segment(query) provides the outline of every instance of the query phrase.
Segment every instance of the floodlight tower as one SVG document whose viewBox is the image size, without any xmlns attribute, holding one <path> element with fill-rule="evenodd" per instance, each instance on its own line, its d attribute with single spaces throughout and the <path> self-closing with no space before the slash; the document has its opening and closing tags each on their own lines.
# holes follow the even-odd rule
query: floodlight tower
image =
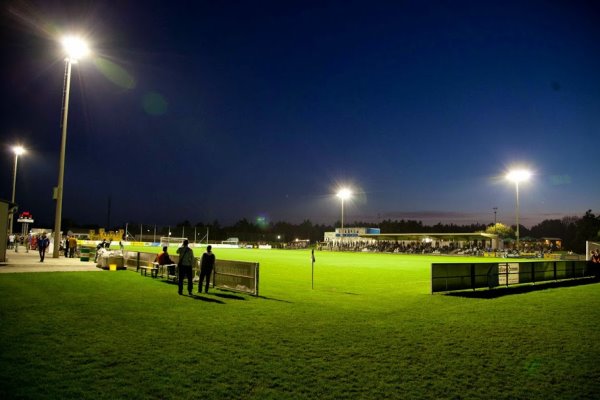
<svg viewBox="0 0 600 400">
<path fill-rule="evenodd" d="M 62 130 L 58 180 L 56 191 L 56 206 L 54 232 L 54 237 L 53 258 L 58 258 L 60 246 L 63 192 L 64 169 L 65 159 L 68 113 L 71 73 L 72 65 L 77 63 L 79 59 L 87 55 L 89 51 L 87 44 L 80 38 L 73 36 L 68 36 L 63 38 L 62 42 L 63 48 L 66 54 L 65 63 L 64 85 L 62 111 Z"/>
<path fill-rule="evenodd" d="M 23 146 L 14 146 L 12 149 L 15 155 L 14 163 L 13 178 L 12 194 L 11 203 L 15 203 L 16 191 L 16 183 L 17 173 L 18 157 L 26 152 Z M 11 212 L 9 215 L 9 234 L 13 234 L 13 227 L 14 213 Z"/>
<path fill-rule="evenodd" d="M 341 200 L 341 229 L 340 233 L 341 235 L 341 239 L 343 242 L 344 235 L 343 231 L 344 225 L 344 201 L 350 198 L 352 194 L 352 192 L 347 188 L 343 188 L 338 191 L 337 195 Z"/>
<path fill-rule="evenodd" d="M 527 170 L 523 169 L 511 170 L 506 176 L 506 179 L 515 183 L 516 195 L 516 249 L 519 250 L 519 238 L 520 240 L 519 231 L 519 215 L 520 211 L 519 200 L 519 183 L 526 181 L 531 177 L 531 172 Z"/>
</svg>

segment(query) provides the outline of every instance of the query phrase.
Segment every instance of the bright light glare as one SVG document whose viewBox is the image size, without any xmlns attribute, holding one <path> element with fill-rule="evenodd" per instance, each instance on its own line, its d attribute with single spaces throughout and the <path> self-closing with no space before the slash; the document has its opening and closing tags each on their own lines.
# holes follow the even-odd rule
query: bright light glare
<svg viewBox="0 0 600 400">
<path fill-rule="evenodd" d="M 527 170 L 521 169 L 517 169 L 519 170 L 513 170 L 509 172 L 506 176 L 506 179 L 517 183 L 528 180 L 531 176 L 531 172 Z"/>
<path fill-rule="evenodd" d="M 20 146 L 14 146 L 12 149 L 15 154 L 15 155 L 19 156 L 23 154 L 26 151 L 24 147 Z"/>
<path fill-rule="evenodd" d="M 67 55 L 71 60 L 76 61 L 90 53 L 89 52 L 89 49 L 86 43 L 81 38 L 74 36 L 67 36 L 63 38 L 62 43 L 64 49 Z"/>
<path fill-rule="evenodd" d="M 345 188 L 343 188 L 338 191 L 337 196 L 338 197 L 343 200 L 345 200 L 351 197 L 352 193 L 349 189 Z"/>
</svg>

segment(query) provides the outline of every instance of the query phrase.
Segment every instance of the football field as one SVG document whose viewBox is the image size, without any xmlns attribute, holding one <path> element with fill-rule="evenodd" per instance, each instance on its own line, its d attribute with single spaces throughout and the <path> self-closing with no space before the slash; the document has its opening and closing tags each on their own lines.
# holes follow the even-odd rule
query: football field
<svg viewBox="0 0 600 400">
<path fill-rule="evenodd" d="M 489 260 L 451 257 L 316 252 L 314 291 L 311 287 L 311 251 L 213 249 L 218 259 L 260 262 L 260 297 L 221 291 L 192 296 L 178 296 L 176 285 L 128 271 L 94 273 L 74 272 L 0 275 L 0 398 L 114 398 L 301 399 L 429 399 L 592 399 L 600 395 L 600 284 L 594 283 L 541 289 L 487 298 L 430 294 L 430 262 Z M 198 258 L 203 250 L 193 249 Z"/>
</svg>

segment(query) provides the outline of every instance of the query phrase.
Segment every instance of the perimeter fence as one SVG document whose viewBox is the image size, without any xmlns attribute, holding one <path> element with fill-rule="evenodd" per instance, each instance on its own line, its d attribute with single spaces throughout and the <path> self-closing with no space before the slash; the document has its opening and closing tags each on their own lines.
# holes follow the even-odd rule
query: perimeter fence
<svg viewBox="0 0 600 400">
<path fill-rule="evenodd" d="M 588 262 L 584 261 L 529 261 L 523 262 L 475 263 L 431 263 L 431 293 L 461 290 L 487 288 L 491 289 L 496 287 L 523 284 L 534 284 L 539 282 L 554 281 L 569 279 L 589 278 L 597 276 L 597 270 L 592 268 Z"/>
</svg>

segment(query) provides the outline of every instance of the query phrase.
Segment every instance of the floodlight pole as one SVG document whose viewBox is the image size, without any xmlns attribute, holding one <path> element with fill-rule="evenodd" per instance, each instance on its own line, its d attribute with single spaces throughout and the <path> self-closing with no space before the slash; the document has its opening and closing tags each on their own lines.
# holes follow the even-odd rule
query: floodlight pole
<svg viewBox="0 0 600 400">
<path fill-rule="evenodd" d="M 494 213 L 494 233 L 496 236 L 495 240 L 496 244 L 494 248 L 494 250 L 496 250 L 498 246 L 497 227 L 497 211 L 498 207 L 493 207 Z M 493 243 L 492 244 L 493 246 Z"/>
<path fill-rule="evenodd" d="M 526 181 L 532 174 L 527 170 L 513 170 L 507 174 L 506 178 L 514 182 L 515 182 L 516 198 L 516 248 L 518 252 L 520 241 L 520 227 L 519 218 L 520 214 L 519 193 L 519 181 Z"/>
<path fill-rule="evenodd" d="M 516 246 L 517 252 L 519 249 L 520 234 L 519 229 L 519 216 L 520 212 L 519 195 L 519 184 L 518 180 L 515 181 L 516 195 Z"/>
<path fill-rule="evenodd" d="M 15 151 L 15 156 L 13 174 L 13 179 L 12 194 L 11 203 L 15 204 L 16 192 L 16 183 L 17 175 L 18 157 L 20 153 L 20 151 L 15 148 L 14 153 Z M 10 213 L 9 214 L 9 234 L 13 234 L 13 229 L 14 213 L 12 212 Z"/>
<path fill-rule="evenodd" d="M 61 139 L 61 145 L 59 161 L 59 168 L 58 181 L 56 193 L 56 206 L 54 230 L 54 235 L 53 258 L 58 258 L 59 254 L 61 237 L 62 203 L 63 201 L 63 188 L 65 161 L 67 130 L 68 113 L 72 62 L 71 58 L 67 57 L 65 60 L 65 72 L 64 81 L 63 104 L 62 132 Z"/>
<path fill-rule="evenodd" d="M 344 199 L 342 196 L 341 201 L 341 229 L 340 234 L 341 240 L 343 243 L 344 239 L 344 231 L 343 233 L 344 225 Z"/>
</svg>

